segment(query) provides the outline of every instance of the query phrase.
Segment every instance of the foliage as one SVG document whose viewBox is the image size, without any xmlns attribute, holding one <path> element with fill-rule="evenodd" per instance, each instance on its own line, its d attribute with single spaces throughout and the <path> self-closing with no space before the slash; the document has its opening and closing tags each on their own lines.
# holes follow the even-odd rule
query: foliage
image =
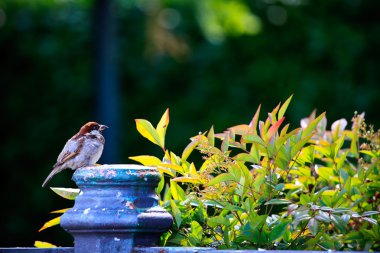
<svg viewBox="0 0 380 253">
<path fill-rule="evenodd" d="M 73 200 L 77 197 L 80 192 L 80 190 L 79 189 L 71 188 L 57 188 L 51 187 L 50 189 L 54 192 L 61 197 L 69 200 Z M 58 210 L 50 212 L 53 214 L 61 214 L 61 215 L 50 220 L 44 223 L 44 225 L 37 231 L 39 232 L 57 225 L 60 224 L 60 219 L 62 214 L 66 212 L 69 208 L 65 208 L 65 209 Z M 50 248 L 57 247 L 51 243 L 39 241 L 35 241 L 34 246 L 38 248 Z"/>
<path fill-rule="evenodd" d="M 151 156 L 129 157 L 145 165 L 156 166 L 164 176 L 156 192 L 161 194 L 161 205 L 173 214 L 175 223 L 170 231 L 161 238 L 161 245 L 202 246 L 212 246 L 220 248 L 247 249 L 252 248 L 302 250 L 380 250 L 379 212 L 380 196 L 380 150 L 379 146 L 380 132 L 376 132 L 365 124 L 364 114 L 355 114 L 352 120 L 352 129 L 346 129 L 347 122 L 344 118 L 332 123 L 331 130 L 327 130 L 327 121 L 324 112 L 318 116 L 314 113 L 301 121 L 301 127 L 293 130 L 289 130 L 289 124 L 284 125 L 284 115 L 291 98 L 280 104 L 269 113 L 265 121 L 259 120 L 260 106 L 256 112 L 250 123 L 230 127 L 222 133 L 214 133 L 213 126 L 208 132 L 200 133 L 193 137 L 180 156 L 164 148 L 160 143 L 164 143 L 165 134 L 161 135 L 153 127 L 145 128 L 141 120 L 136 120 L 137 130 L 146 138 L 161 147 L 164 153 L 162 159 Z M 189 159 L 194 150 L 204 159 L 201 163 L 193 162 Z M 169 117 L 167 109 L 163 117 L 168 125 Z"/>
<path fill-rule="evenodd" d="M 176 108 L 171 115 L 176 127 L 171 128 L 166 138 L 170 141 L 170 150 L 180 154 L 176 147 L 185 147 L 188 138 L 200 129 L 207 129 L 211 122 L 221 130 L 249 118 L 258 101 L 266 101 L 261 110 L 269 112 L 273 103 L 294 92 L 298 96 L 285 120 L 295 126 L 300 118 L 315 108 L 328 112 L 330 120 L 350 117 L 354 110 L 365 111 L 367 120 L 379 127 L 380 89 L 380 63 L 377 51 L 380 44 L 378 13 L 380 1 L 323 0 L 319 1 L 295 0 L 214 0 L 202 1 L 180 0 L 121 0 L 112 2 L 117 5 L 112 13 L 116 14 L 118 39 L 114 44 L 117 48 L 116 57 L 118 78 L 119 108 L 108 113 L 121 121 L 120 127 L 112 124 L 110 130 L 123 129 L 116 141 L 120 142 L 119 158 L 108 158 L 107 153 L 111 146 L 107 144 L 101 163 L 113 163 L 131 155 L 144 154 L 161 155 L 154 145 L 142 142 L 129 122 L 143 112 L 146 118 L 153 120 L 168 107 Z M 13 194 L 5 194 L 1 205 L 12 207 L 12 212 L 3 207 L 1 215 L 2 233 L 1 246 L 30 246 L 32 242 L 30 236 L 44 220 L 39 214 L 66 206 L 60 198 L 53 198 L 50 192 L 40 188 L 40 184 L 53 164 L 65 141 L 73 135 L 73 129 L 90 120 L 102 120 L 96 115 L 100 93 L 105 94 L 96 84 L 92 74 L 96 71 L 93 60 L 95 44 L 91 32 L 99 30 L 93 23 L 93 5 L 103 1 L 81 0 L 0 0 L 0 84 L 1 113 L 2 117 L 0 150 L 1 170 L 6 180 L 1 185 L 2 193 L 14 189 Z M 45 233 L 43 240 L 72 244 L 72 239 L 67 233 Z M 57 186 L 74 187 L 74 183 L 70 181 L 71 171 L 64 171 L 51 182 Z M 106 136 L 108 144 L 113 142 Z M 115 101 L 108 97 L 105 101 Z"/>
</svg>

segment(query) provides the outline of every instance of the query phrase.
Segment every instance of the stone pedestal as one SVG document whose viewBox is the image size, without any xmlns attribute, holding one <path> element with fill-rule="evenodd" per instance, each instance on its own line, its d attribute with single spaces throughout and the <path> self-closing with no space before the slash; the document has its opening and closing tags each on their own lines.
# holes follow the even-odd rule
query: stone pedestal
<svg viewBox="0 0 380 253">
<path fill-rule="evenodd" d="M 143 166 L 125 164 L 127 165 L 107 165 L 88 167 L 77 170 L 73 175 L 73 179 L 81 190 L 75 201 L 73 208 L 69 209 L 61 218 L 61 226 L 75 238 L 75 253 L 125 252 L 130 252 L 133 247 L 140 246 L 148 247 L 156 246 L 160 235 L 168 230 L 173 222 L 172 216 L 158 205 L 158 196 L 154 193 L 160 179 L 160 174 L 155 168 Z"/>
</svg>

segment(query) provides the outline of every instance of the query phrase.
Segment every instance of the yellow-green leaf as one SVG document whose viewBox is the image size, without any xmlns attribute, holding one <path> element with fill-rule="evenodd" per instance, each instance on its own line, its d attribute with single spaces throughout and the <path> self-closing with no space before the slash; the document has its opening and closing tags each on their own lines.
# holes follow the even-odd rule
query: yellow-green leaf
<svg viewBox="0 0 380 253">
<path fill-rule="evenodd" d="M 47 242 L 39 241 L 35 241 L 34 243 L 34 247 L 39 248 L 56 248 L 57 246 L 53 244 Z"/>
<path fill-rule="evenodd" d="M 171 169 L 164 167 L 158 166 L 157 168 L 159 172 L 168 174 L 169 176 L 174 177 L 175 175 L 175 174 Z"/>
<path fill-rule="evenodd" d="M 62 217 L 57 217 L 45 223 L 38 231 L 39 232 L 40 232 L 48 228 L 59 224 L 60 222 L 60 218 Z"/>
<path fill-rule="evenodd" d="M 196 139 L 192 140 L 186 147 L 183 152 L 181 158 L 182 161 L 186 161 L 187 159 L 195 148 L 196 148 L 200 141 L 197 137 Z"/>
<path fill-rule="evenodd" d="M 308 124 L 308 126 L 302 130 L 302 135 L 301 137 L 302 139 L 311 134 L 315 129 L 317 125 L 322 119 L 325 115 L 325 112 L 324 112 L 318 116 L 318 117 Z"/>
<path fill-rule="evenodd" d="M 170 200 L 170 203 L 172 211 L 173 217 L 174 215 L 175 222 L 177 226 L 177 228 L 179 228 L 182 222 L 182 217 L 181 212 L 174 201 L 172 200 Z"/>
<path fill-rule="evenodd" d="M 281 107 L 279 111 L 278 116 L 279 119 L 283 117 L 286 111 L 291 100 L 293 96 L 292 94 L 284 103 Z"/>
<path fill-rule="evenodd" d="M 234 179 L 234 177 L 229 173 L 222 173 L 224 174 L 220 174 L 211 180 L 207 185 L 207 186 L 211 186 L 216 184 L 220 184 L 222 182 L 229 181 L 233 181 Z"/>
<path fill-rule="evenodd" d="M 215 138 L 214 134 L 215 135 L 213 126 L 212 126 L 209 131 L 207 135 L 207 138 L 210 146 L 214 146 L 215 144 Z"/>
<path fill-rule="evenodd" d="M 156 128 L 156 130 L 158 134 L 160 146 L 161 148 L 165 149 L 165 140 L 166 130 L 169 124 L 169 109 L 168 107 L 162 116 Z"/>
<path fill-rule="evenodd" d="M 172 180 L 172 181 L 186 183 L 198 184 L 202 184 L 203 183 L 200 178 L 195 177 L 191 176 L 185 176 L 181 177 L 177 177 L 173 179 Z"/>
<path fill-rule="evenodd" d="M 149 121 L 148 121 L 144 119 L 135 119 L 136 125 L 136 127 L 138 131 L 141 135 L 149 140 L 153 143 L 161 147 L 160 140 L 160 138 L 156 130 Z"/>
<path fill-rule="evenodd" d="M 128 158 L 135 161 L 136 161 L 144 165 L 145 166 L 155 166 L 162 163 L 162 161 L 156 157 L 147 155 L 143 155 L 139 156 L 133 156 Z"/>
<path fill-rule="evenodd" d="M 185 192 L 184 191 L 175 181 L 171 180 L 170 181 L 170 188 L 171 194 L 174 200 L 177 200 L 181 201 L 185 200 L 186 196 Z"/>
<path fill-rule="evenodd" d="M 158 166 L 160 167 L 164 167 L 169 168 L 183 175 L 185 174 L 185 172 L 182 166 L 174 164 L 162 163 Z"/>
<path fill-rule="evenodd" d="M 80 191 L 80 189 L 70 188 L 64 188 L 50 187 L 50 189 L 54 191 L 57 194 L 62 197 L 66 199 L 73 200 L 76 198 Z"/>
</svg>

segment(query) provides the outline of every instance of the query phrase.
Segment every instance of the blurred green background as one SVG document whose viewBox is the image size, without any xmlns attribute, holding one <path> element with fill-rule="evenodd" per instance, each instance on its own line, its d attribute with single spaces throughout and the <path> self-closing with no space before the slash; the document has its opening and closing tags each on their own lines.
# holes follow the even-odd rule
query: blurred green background
<svg viewBox="0 0 380 253">
<path fill-rule="evenodd" d="M 41 184 L 49 172 L 64 144 L 88 120 L 99 120 L 99 104 L 115 104 L 117 126 L 106 131 L 116 137 L 105 148 L 117 155 L 103 157 L 101 163 L 129 163 L 128 156 L 144 154 L 160 155 L 160 149 L 138 135 L 133 119 L 145 118 L 156 124 L 166 108 L 170 108 L 171 120 L 167 135 L 167 148 L 180 154 L 191 136 L 215 126 L 216 131 L 222 131 L 229 126 L 249 122 L 258 105 L 262 103 L 262 117 L 279 103 L 294 93 L 293 99 L 286 116 L 292 128 L 297 127 L 301 118 L 307 116 L 316 108 L 319 112 L 326 111 L 329 124 L 340 118 L 350 119 L 355 111 L 365 111 L 367 121 L 379 128 L 380 88 L 380 61 L 378 48 L 380 44 L 380 1 L 350 0 L 114 0 L 111 12 L 116 24 L 116 50 L 117 96 L 101 96 L 94 71 L 94 32 L 102 33 L 93 21 L 95 0 L 0 0 L 0 65 L 1 141 L 0 146 L 1 176 L 1 229 L 0 246 L 31 246 L 36 239 L 64 246 L 72 245 L 72 238 L 59 228 L 36 232 L 46 220 L 55 217 L 48 212 L 73 205 L 70 201 L 63 200 L 48 189 L 42 189 Z M 49 186 L 73 187 L 70 171 L 65 171 L 54 178 Z M 120 147 L 118 151 L 108 149 Z"/>
</svg>

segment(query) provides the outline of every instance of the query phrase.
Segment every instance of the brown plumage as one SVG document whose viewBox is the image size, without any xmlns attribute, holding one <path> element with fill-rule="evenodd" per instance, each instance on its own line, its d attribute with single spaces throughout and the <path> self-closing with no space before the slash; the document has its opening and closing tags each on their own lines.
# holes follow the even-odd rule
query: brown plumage
<svg viewBox="0 0 380 253">
<path fill-rule="evenodd" d="M 63 170 L 69 168 L 75 170 L 79 168 L 94 165 L 98 161 L 103 151 L 105 140 L 101 132 L 108 127 L 104 125 L 101 125 L 95 122 L 89 122 L 82 126 L 78 133 L 68 140 L 65 145 L 58 157 L 57 162 L 53 167 L 53 169 L 46 179 L 42 185 L 42 187 L 45 187 L 52 177 Z"/>
</svg>

